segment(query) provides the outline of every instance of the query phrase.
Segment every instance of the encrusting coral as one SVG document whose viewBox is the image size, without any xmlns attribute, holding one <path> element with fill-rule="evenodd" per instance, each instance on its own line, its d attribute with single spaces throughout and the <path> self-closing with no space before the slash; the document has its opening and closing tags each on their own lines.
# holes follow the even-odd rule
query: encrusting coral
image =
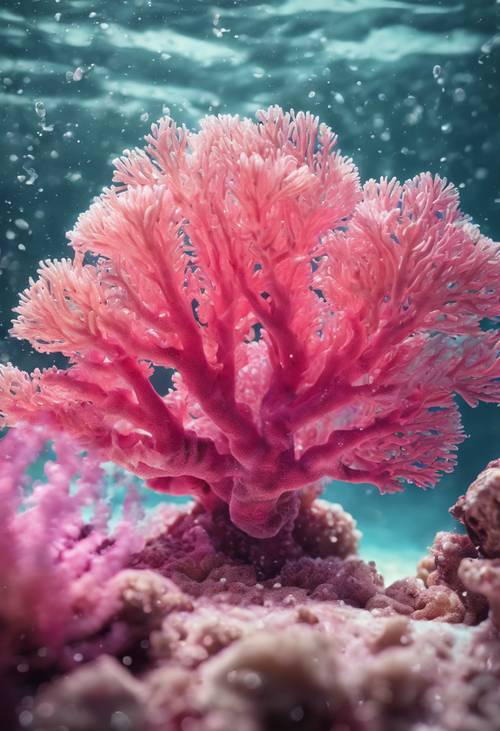
<svg viewBox="0 0 500 731">
<path fill-rule="evenodd" d="M 12 334 L 29 340 L 38 351 L 66 355 L 69 368 L 25 373 L 8 364 L 0 372 L 0 412 L 9 432 L 0 442 L 0 729 L 7 731 L 486 731 L 500 730 L 500 551 L 499 462 L 492 462 L 451 510 L 468 534 L 440 532 L 416 574 L 386 586 L 375 564 L 356 555 L 359 537 L 354 520 L 340 507 L 319 499 L 318 481 L 327 476 L 377 485 L 381 491 L 399 490 L 405 480 L 426 488 L 454 467 L 456 447 L 464 437 L 454 393 L 473 406 L 480 401 L 500 402 L 499 338 L 490 322 L 500 315 L 500 249 L 459 212 L 457 190 L 427 173 L 400 185 L 396 180 L 359 184 L 355 165 L 335 151 L 336 136 L 313 116 L 272 107 L 253 121 L 226 116 L 205 118 L 197 134 L 164 119 L 152 128 L 145 150 L 128 151 L 116 163 L 114 185 L 97 198 L 69 235 L 75 258 L 41 263 L 38 277 L 22 295 Z M 167 503 L 143 517 L 132 489 L 117 523 L 101 463 L 107 459 L 128 470 L 157 490 L 196 498 L 184 507 Z M 29 465 L 40 457 L 49 437 L 53 445 L 41 479 L 31 483 Z"/>
<path fill-rule="evenodd" d="M 114 183 L 82 214 L 69 236 L 75 259 L 42 262 L 38 277 L 22 295 L 12 334 L 29 340 L 39 352 L 61 352 L 71 360 L 69 369 L 36 371 L 30 376 L 9 365 L 1 369 L 0 406 L 6 424 L 44 419 L 73 435 L 79 442 L 142 477 L 156 490 L 194 494 L 209 508 L 219 501 L 228 503 L 232 522 L 259 539 L 274 535 L 298 513 L 298 490 L 325 477 L 376 484 L 382 491 L 399 490 L 404 479 L 425 488 L 454 467 L 456 446 L 464 439 L 454 392 L 473 405 L 480 401 L 500 402 L 498 335 L 481 324 L 500 315 L 500 249 L 460 213 L 457 189 L 438 177 L 422 174 L 402 184 L 394 180 L 369 181 L 361 188 L 354 163 L 336 151 L 336 136 L 312 114 L 288 113 L 272 106 L 254 121 L 230 116 L 206 117 L 195 134 L 165 118 L 153 126 L 145 150 L 127 151 L 115 164 Z M 151 382 L 173 368 L 173 388 L 163 396 Z"/>
</svg>

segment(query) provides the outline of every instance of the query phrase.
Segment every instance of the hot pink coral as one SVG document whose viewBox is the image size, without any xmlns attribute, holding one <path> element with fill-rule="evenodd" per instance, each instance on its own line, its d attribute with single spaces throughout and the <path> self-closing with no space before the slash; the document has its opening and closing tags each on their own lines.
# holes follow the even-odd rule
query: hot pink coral
<svg viewBox="0 0 500 731">
<path fill-rule="evenodd" d="M 456 445 L 464 438 L 453 392 L 474 406 L 479 400 L 500 402 L 500 364 L 497 332 L 480 329 L 482 320 L 500 315 L 500 250 L 459 212 L 457 191 L 445 181 L 425 173 L 401 185 L 395 180 L 370 181 L 360 189 L 355 165 L 335 151 L 336 136 L 313 115 L 288 113 L 274 106 L 253 121 L 227 116 L 205 118 L 196 134 L 166 118 L 152 128 L 145 150 L 127 151 L 116 163 L 114 182 L 84 213 L 69 236 L 75 259 L 42 263 L 38 278 L 23 295 L 12 333 L 44 352 L 62 352 L 72 360 L 67 371 L 52 369 L 28 375 L 11 366 L 2 368 L 0 406 L 7 424 L 48 418 L 80 441 L 146 479 L 157 490 L 198 495 L 208 506 L 221 499 L 229 504 L 232 521 L 255 537 L 273 536 L 298 510 L 297 489 L 326 475 L 354 482 L 372 482 L 384 491 L 399 490 L 404 479 L 426 488 L 454 466 Z M 162 397 L 150 380 L 157 367 L 174 369 L 174 389 Z"/>
</svg>

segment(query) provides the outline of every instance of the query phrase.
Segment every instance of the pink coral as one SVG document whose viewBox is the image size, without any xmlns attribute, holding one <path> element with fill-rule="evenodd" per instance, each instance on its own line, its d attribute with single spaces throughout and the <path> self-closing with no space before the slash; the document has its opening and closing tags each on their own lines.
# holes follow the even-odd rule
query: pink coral
<svg viewBox="0 0 500 731">
<path fill-rule="evenodd" d="M 47 439 L 47 431 L 40 427 L 12 429 L 0 442 L 0 500 L 2 508 L 0 539 L 0 625 L 2 629 L 0 644 L 0 676 L 23 657 L 29 659 L 25 672 L 32 666 L 46 666 L 56 662 L 63 665 L 75 664 L 70 644 L 93 638 L 119 606 L 118 594 L 108 583 L 127 563 L 132 553 L 143 546 L 143 538 L 132 529 L 134 509 L 130 507 L 129 519 L 120 520 L 112 532 L 108 526 L 111 508 L 103 499 L 103 473 L 96 460 L 89 456 L 79 456 L 77 447 L 68 437 L 57 436 L 54 445 L 56 460 L 46 460 L 44 467 L 45 479 L 35 482 L 28 491 L 27 469 L 40 453 Z M 101 635 L 98 650 L 94 647 L 94 655 L 106 646 Z"/>
<path fill-rule="evenodd" d="M 41 263 L 39 275 L 22 296 L 12 334 L 29 340 L 40 352 L 61 352 L 71 359 L 66 371 L 53 368 L 28 375 L 9 365 L 1 370 L 0 409 L 6 422 L 49 420 L 101 454 L 145 478 L 154 489 L 198 495 L 208 507 L 221 500 L 229 504 L 231 519 L 256 538 L 273 535 L 298 512 L 297 490 L 327 475 L 354 482 L 371 482 L 384 491 L 399 490 L 404 479 L 426 488 L 451 469 L 463 432 L 453 392 L 474 406 L 478 401 L 500 402 L 498 333 L 480 328 L 483 320 L 499 316 L 500 250 L 461 214 L 456 188 L 427 172 L 403 184 L 383 179 L 360 187 L 355 165 L 335 150 L 336 136 L 314 116 L 272 108 L 258 114 L 258 122 L 231 116 L 207 117 L 196 134 L 166 118 L 152 128 L 145 150 L 128 151 L 116 161 L 115 186 L 106 190 L 79 219 L 69 236 L 75 258 Z M 150 379 L 157 369 L 175 369 L 174 386 L 165 396 L 156 391 Z"/>
</svg>

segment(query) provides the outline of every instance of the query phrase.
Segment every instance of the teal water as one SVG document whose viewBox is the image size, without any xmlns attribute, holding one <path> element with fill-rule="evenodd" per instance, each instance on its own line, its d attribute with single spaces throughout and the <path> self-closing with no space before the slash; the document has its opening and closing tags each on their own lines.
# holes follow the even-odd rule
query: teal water
<svg viewBox="0 0 500 731">
<path fill-rule="evenodd" d="M 1 275 L 0 358 L 27 368 L 48 363 L 6 337 L 11 309 L 40 258 L 65 254 L 64 233 L 96 193 L 110 180 L 110 161 L 125 148 L 139 144 L 150 123 L 166 111 L 191 126 L 205 113 L 237 113 L 252 116 L 257 108 L 273 104 L 316 112 L 339 133 L 341 150 L 355 157 L 363 178 L 387 175 L 405 178 L 427 169 L 450 178 L 461 188 L 462 207 L 491 237 L 500 237 L 500 93 L 500 4 L 494 0 L 434 0 L 277 0 L 273 2 L 133 1 L 94 3 L 87 0 L 3 0 L 0 10 L 0 271 Z M 452 526 L 446 509 L 488 460 L 500 454 L 500 431 L 495 406 L 463 411 L 469 439 L 462 445 L 457 472 L 443 480 L 435 491 L 424 493 L 410 487 L 404 495 L 380 496 L 369 486 L 328 486 L 327 497 L 340 502 L 356 516 L 365 535 L 364 551 L 395 573 L 422 554 L 436 530 Z"/>
</svg>

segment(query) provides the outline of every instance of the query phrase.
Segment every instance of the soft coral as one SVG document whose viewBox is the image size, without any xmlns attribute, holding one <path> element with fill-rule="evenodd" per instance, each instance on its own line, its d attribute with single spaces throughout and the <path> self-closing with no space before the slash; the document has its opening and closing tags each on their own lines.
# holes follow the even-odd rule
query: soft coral
<svg viewBox="0 0 500 731">
<path fill-rule="evenodd" d="M 22 426 L 12 430 L 0 440 L 0 499 L 2 507 L 0 541 L 0 686 L 4 673 L 14 668 L 21 658 L 30 659 L 34 668 L 56 662 L 63 665 L 74 664 L 70 645 L 98 637 L 91 653 L 95 654 L 104 643 L 99 634 L 119 604 L 118 591 L 112 589 L 111 581 L 127 563 L 134 552 L 142 548 L 144 540 L 132 524 L 138 513 L 136 500 L 127 500 L 124 517 L 110 531 L 111 506 L 103 499 L 104 473 L 98 462 L 90 455 L 80 456 L 78 446 L 66 435 L 55 435 L 53 446 L 56 459 L 46 459 L 44 466 L 44 480 L 30 480 L 28 470 L 41 454 L 50 432 L 46 426 Z"/>
<path fill-rule="evenodd" d="M 166 118 L 152 128 L 145 150 L 127 151 L 116 163 L 114 182 L 81 217 L 69 236 L 75 259 L 43 263 L 38 278 L 23 295 L 12 334 L 29 340 L 41 352 L 63 352 L 72 362 L 66 371 L 51 369 L 29 376 L 10 366 L 2 369 L 0 407 L 8 424 L 47 417 L 81 441 L 146 479 L 156 489 L 197 494 L 209 505 L 220 498 L 229 504 L 232 521 L 257 538 L 274 534 L 297 510 L 296 490 L 327 475 L 356 482 L 369 481 L 386 491 L 398 490 L 402 479 L 427 487 L 454 466 L 456 445 L 464 438 L 453 392 L 474 406 L 479 400 L 500 402 L 498 334 L 480 329 L 482 320 L 499 316 L 500 250 L 459 212 L 457 191 L 445 181 L 425 173 L 402 185 L 394 180 L 370 181 L 361 189 L 355 165 L 335 150 L 336 136 L 313 116 L 272 107 L 253 121 L 229 116 L 207 117 L 196 134 Z M 175 369 L 175 388 L 161 397 L 150 380 L 157 367 Z"/>
</svg>

